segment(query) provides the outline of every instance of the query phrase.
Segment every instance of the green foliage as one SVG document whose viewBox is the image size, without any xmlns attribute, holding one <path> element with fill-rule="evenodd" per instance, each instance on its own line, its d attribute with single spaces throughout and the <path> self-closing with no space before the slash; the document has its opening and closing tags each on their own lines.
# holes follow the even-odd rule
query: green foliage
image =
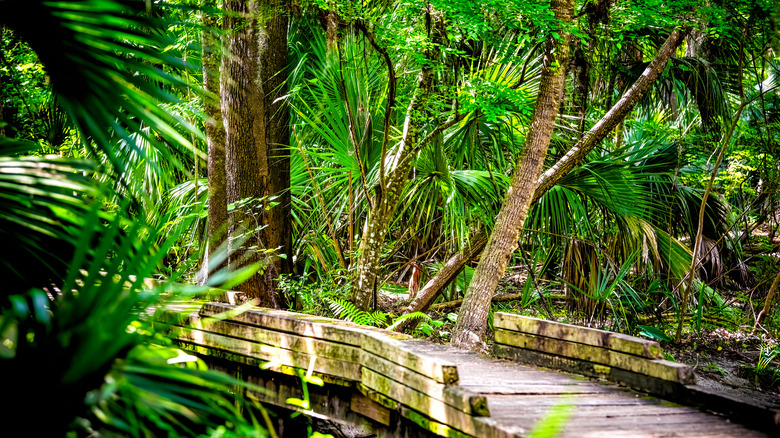
<svg viewBox="0 0 780 438">
<path fill-rule="evenodd" d="M 194 287 L 177 287 L 173 281 L 151 289 L 144 282 L 151 277 L 178 236 L 171 234 L 160 247 L 155 244 L 163 229 L 149 227 L 137 220 L 125 224 L 121 216 L 109 217 L 106 225 L 101 224 L 102 213 L 94 206 L 78 228 L 77 250 L 68 265 L 66 274 L 52 296 L 38 289 L 10 295 L 4 305 L 0 327 L 6 349 L 2 358 L 2 371 L 24 385 L 9 416 L 20 419 L 38 415 L 40 409 L 53 410 L 46 425 L 47 433 L 60 434 L 75 427 L 112 430 L 131 436 L 154 434 L 164 431 L 171 436 L 189 436 L 228 420 L 237 425 L 247 424 L 232 395 L 234 386 L 246 384 L 221 374 L 209 372 L 202 367 L 179 368 L 179 363 L 197 364 L 197 359 L 171 347 L 155 320 L 142 319 L 141 315 L 154 306 L 164 306 L 165 302 L 190 298 L 209 289 Z M 87 243 L 101 236 L 100 244 L 94 247 Z"/>
<path fill-rule="evenodd" d="M 81 160 L 34 156 L 28 154 L 40 152 L 40 146 L 34 143 L 0 138 L 0 186 L 4 194 L 0 199 L 0 236 L 6 244 L 0 252 L 0 273 L 7 281 L 7 293 L 14 291 L 24 291 L 31 287 L 43 287 L 50 278 L 62 277 L 66 265 L 76 246 L 78 237 L 77 230 L 83 224 L 84 216 L 93 206 L 89 199 L 98 195 L 97 185 L 91 177 L 95 164 Z"/>
<path fill-rule="evenodd" d="M 748 373 L 752 375 L 755 383 L 767 388 L 775 387 L 780 381 L 780 368 L 771 366 L 776 357 L 780 354 L 780 349 L 776 346 L 762 345 L 760 349 L 756 364 L 752 367 L 748 367 Z"/>
<path fill-rule="evenodd" d="M 343 300 L 335 299 L 330 301 L 329 305 L 330 309 L 335 316 L 360 325 L 365 325 L 379 327 L 388 327 L 389 315 L 379 310 L 371 312 L 360 310 L 353 303 Z"/>
<path fill-rule="evenodd" d="M 30 98 L 48 97 L 49 87 L 41 87 L 36 75 L 44 70 L 58 99 L 47 100 L 46 113 L 29 111 L 4 133 L 34 140 L 40 144 L 0 138 L 0 222 L 11 251 L 2 255 L 3 274 L 9 280 L 0 299 L 0 370 L 9 380 L 6 390 L 13 399 L 2 417 L 27 424 L 43 435 L 197 436 L 265 435 L 263 425 L 255 417 L 258 407 L 234 396 L 237 387 L 263 390 L 220 373 L 208 371 L 198 359 L 176 348 L 164 334 L 168 324 L 162 323 L 166 303 L 211 293 L 211 287 L 178 286 L 180 274 L 174 273 L 166 283 L 148 283 L 165 268 L 161 265 L 182 234 L 166 226 L 175 219 L 169 214 L 148 223 L 141 208 L 153 206 L 163 198 L 147 196 L 173 179 L 159 167 L 177 168 L 178 161 L 169 148 L 190 143 L 179 130 L 199 136 L 164 104 L 174 98 L 169 92 L 185 85 L 177 76 L 154 65 L 183 66 L 175 56 L 160 51 L 165 46 L 164 19 L 145 12 L 148 3 L 93 0 L 82 2 L 5 1 L 0 1 L 0 19 L 3 23 L 1 74 L 22 77 L 29 72 Z M 90 150 L 92 161 L 43 155 L 64 144 L 71 124 L 82 146 Z M 9 56 L 18 61 L 30 57 L 21 70 L 8 71 Z M 257 266 L 230 274 L 231 280 L 244 280 Z M 97 165 L 102 156 L 108 157 L 109 168 Z M 43 131 L 18 128 L 30 125 L 44 127 Z M 154 160 L 152 173 L 140 168 Z M 178 220 L 185 228 L 194 217 Z M 10 35 L 18 39 L 7 52 Z M 35 56 L 20 42 L 24 40 L 35 52 Z M 82 157 L 78 147 L 69 152 Z M 223 271 L 211 279 L 226 278 Z M 151 174 L 162 178 L 144 181 Z"/>
<path fill-rule="evenodd" d="M 636 325 L 641 330 L 639 334 L 659 341 L 667 342 L 671 342 L 673 339 L 667 335 L 664 331 L 656 327 L 643 325 Z"/>
</svg>

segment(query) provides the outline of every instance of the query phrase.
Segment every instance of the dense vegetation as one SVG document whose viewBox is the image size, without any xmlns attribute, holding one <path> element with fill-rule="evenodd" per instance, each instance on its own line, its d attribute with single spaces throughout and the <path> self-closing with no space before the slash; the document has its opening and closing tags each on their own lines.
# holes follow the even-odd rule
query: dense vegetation
<svg viewBox="0 0 780 438">
<path fill-rule="evenodd" d="M 0 0 L 0 230 L 4 243 L 0 267 L 6 287 L 0 298 L 0 372 L 23 385 L 7 417 L 35 419 L 40 411 L 55 413 L 47 432 L 212 435 L 261 430 L 262 412 L 234 403 L 231 379 L 199 368 L 195 359 L 174 348 L 148 310 L 181 299 L 218 298 L 220 290 L 234 288 L 265 305 L 338 315 L 481 349 L 488 331 L 492 298 L 502 307 L 670 341 L 716 328 L 757 333 L 769 341 L 778 335 L 780 316 L 773 305 L 780 278 L 777 251 L 780 118 L 778 5 L 769 0 L 717 1 L 387 1 L 140 1 L 92 0 L 64 2 Z M 150 287 L 149 278 L 171 280 Z"/>
</svg>

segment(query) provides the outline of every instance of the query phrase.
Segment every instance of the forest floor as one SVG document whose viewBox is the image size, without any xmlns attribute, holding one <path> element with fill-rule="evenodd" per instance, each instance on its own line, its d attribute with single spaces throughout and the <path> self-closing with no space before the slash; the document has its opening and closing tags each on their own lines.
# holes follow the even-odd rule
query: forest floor
<svg viewBox="0 0 780 438">
<path fill-rule="evenodd" d="M 677 362 L 685 363 L 693 367 L 697 378 L 697 383 L 702 386 L 720 390 L 763 402 L 776 408 L 780 408 L 780 369 L 777 362 L 780 357 L 763 365 L 759 360 L 762 350 L 775 351 L 780 347 L 777 340 L 741 332 L 732 332 L 719 328 L 709 332 L 705 332 L 700 335 L 689 335 L 683 338 L 679 344 L 669 343 L 662 343 L 664 352 Z"/>
</svg>

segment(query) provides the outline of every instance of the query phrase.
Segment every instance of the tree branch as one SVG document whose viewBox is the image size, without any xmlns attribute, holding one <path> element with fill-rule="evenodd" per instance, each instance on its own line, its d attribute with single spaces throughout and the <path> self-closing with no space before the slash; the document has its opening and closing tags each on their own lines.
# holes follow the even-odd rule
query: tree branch
<svg viewBox="0 0 780 438">
<path fill-rule="evenodd" d="M 629 113 L 650 88 L 654 81 L 659 77 L 667 63 L 687 34 L 689 29 L 675 29 L 670 35 L 659 50 L 656 56 L 632 86 L 610 110 L 562 157 L 551 167 L 539 177 L 537 188 L 531 203 L 536 202 L 540 197 L 556 184 L 575 167 L 581 163 L 584 159 Z"/>
<path fill-rule="evenodd" d="M 378 196 L 381 200 L 385 177 L 385 164 L 384 160 L 389 142 L 389 137 L 392 120 L 392 115 L 396 100 L 396 75 L 393 63 L 386 49 L 378 44 L 374 35 L 362 20 L 358 20 L 355 24 L 356 28 L 362 32 L 364 36 L 376 51 L 380 54 L 388 69 L 388 88 L 386 108 L 383 125 L 383 139 L 381 149 L 380 171 L 378 189 Z"/>
</svg>

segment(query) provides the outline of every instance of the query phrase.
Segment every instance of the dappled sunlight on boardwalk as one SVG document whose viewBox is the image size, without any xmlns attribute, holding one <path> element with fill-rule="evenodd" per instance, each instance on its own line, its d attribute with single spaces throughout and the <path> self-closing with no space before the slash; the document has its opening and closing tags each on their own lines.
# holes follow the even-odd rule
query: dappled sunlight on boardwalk
<svg viewBox="0 0 780 438">
<path fill-rule="evenodd" d="M 319 390 L 310 389 L 311 412 L 371 429 L 378 436 L 402 436 L 413 427 L 424 435 L 494 437 L 520 437 L 541 431 L 558 431 L 560 437 L 768 436 L 718 416 L 652 397 L 605 380 L 600 381 L 480 355 L 377 329 L 326 318 L 258 308 L 224 317 L 232 306 L 208 303 L 172 330 L 183 346 L 228 371 L 232 370 L 269 391 L 253 396 L 261 402 L 294 409 L 285 402 L 291 397 L 301 398 L 298 381 L 283 376 L 306 370 L 329 383 Z M 534 357 L 582 369 L 585 374 L 625 381 L 638 388 L 646 381 L 650 391 L 694 391 L 685 367 L 662 360 L 656 343 L 598 331 L 579 332 L 575 326 L 551 327 L 542 322 L 513 320 L 511 315 L 497 319 L 503 330 L 517 329 L 505 321 L 515 321 L 515 326 L 540 324 L 548 335 L 553 328 L 559 338 L 536 339 L 534 332 L 502 335 L 504 340 L 521 339 L 526 343 L 569 353 L 570 358 L 504 344 L 504 353 L 528 352 Z M 774 411 L 757 409 L 755 414 L 760 416 L 764 430 Z M 260 369 L 266 363 L 274 372 Z"/>
</svg>

